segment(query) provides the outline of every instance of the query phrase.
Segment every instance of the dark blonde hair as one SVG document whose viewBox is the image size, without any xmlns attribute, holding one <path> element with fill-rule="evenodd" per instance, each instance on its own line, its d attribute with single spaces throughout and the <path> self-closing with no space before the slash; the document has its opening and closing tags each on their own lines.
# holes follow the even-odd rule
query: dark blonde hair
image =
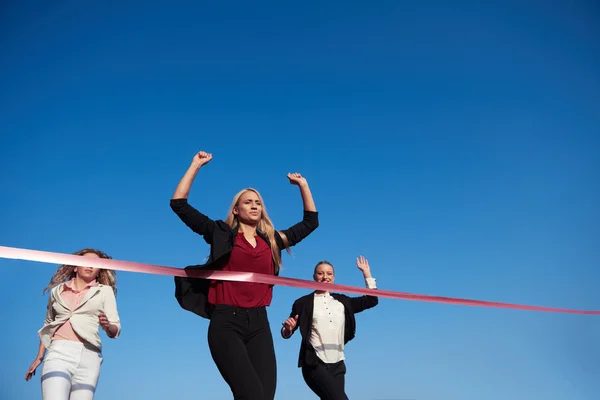
<svg viewBox="0 0 600 400">
<path fill-rule="evenodd" d="M 43 293 L 45 293 L 54 287 L 60 284 L 76 277 L 75 266 L 67 265 L 61 265 L 52 277 L 48 286 L 44 289 Z M 112 287 L 115 294 L 117 293 L 116 276 L 116 272 L 112 270 L 100 269 L 97 278 L 98 283 Z M 99 258 L 108 259 L 113 258 L 98 249 L 86 248 L 72 254 L 82 256 L 89 253 L 95 253 Z"/>
</svg>

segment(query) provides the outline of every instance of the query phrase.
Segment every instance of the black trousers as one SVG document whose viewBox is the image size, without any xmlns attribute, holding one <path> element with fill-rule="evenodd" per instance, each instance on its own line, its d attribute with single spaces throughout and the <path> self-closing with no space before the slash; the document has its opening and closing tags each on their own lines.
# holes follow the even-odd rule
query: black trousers
<svg viewBox="0 0 600 400">
<path fill-rule="evenodd" d="M 275 396 L 277 375 L 276 360 L 272 335 L 265 307 L 247 309 L 223 305 L 216 305 L 211 320 L 208 331 L 208 343 L 212 357 L 218 369 L 230 388 L 235 400 L 273 400 Z"/>
<path fill-rule="evenodd" d="M 322 400 L 349 400 L 345 393 L 345 379 L 346 367 L 343 360 L 336 363 L 328 364 L 319 361 L 318 366 L 302 366 L 302 373 L 306 383 L 313 392 Z"/>
</svg>

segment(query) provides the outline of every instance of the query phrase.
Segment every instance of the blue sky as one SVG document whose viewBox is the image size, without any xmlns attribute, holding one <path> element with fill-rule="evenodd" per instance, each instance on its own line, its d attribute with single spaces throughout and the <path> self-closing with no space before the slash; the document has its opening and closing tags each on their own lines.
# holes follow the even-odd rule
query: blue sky
<svg viewBox="0 0 600 400">
<path fill-rule="evenodd" d="M 70 253 L 88 246 L 102 249 L 115 258 L 180 267 L 201 262 L 209 250 L 202 239 L 187 229 L 169 209 L 169 198 L 196 150 L 212 151 L 214 159 L 200 174 L 190 196 L 190 203 L 215 219 L 224 218 L 233 194 L 248 185 L 260 190 L 276 226 L 283 229 L 302 218 L 299 191 L 286 180 L 285 173 L 299 171 L 308 178 L 320 215 L 321 227 L 284 258 L 283 276 L 309 279 L 313 265 L 322 258 L 335 264 L 338 283 L 364 285 L 353 260 L 362 253 L 369 259 L 380 289 L 581 309 L 600 309 L 598 290 L 600 251 L 600 9 L 590 1 L 426 2 L 362 2 L 154 2 L 10 2 L 4 5 L 0 23 L 0 186 L 0 245 Z M 357 338 L 347 346 L 347 392 L 352 400 L 580 400 L 600 397 L 600 321 L 598 317 L 477 308 L 382 299 L 377 307 L 358 316 Z M 124 331 L 117 341 L 103 337 L 105 358 L 96 399 L 229 399 L 230 393 L 211 360 L 206 341 L 207 321 L 177 307 L 172 278 L 119 272 L 118 304 Z M 0 346 L 1 399 L 40 399 L 39 372 L 31 383 L 22 380 L 35 355 L 47 298 L 40 295 L 55 269 L 55 265 L 1 259 L 0 301 L 9 305 Z M 314 399 L 296 366 L 299 337 L 286 341 L 275 335 L 279 374 L 277 400 Z M 274 332 L 279 329 L 294 300 L 308 291 L 278 286 L 269 314 Z"/>
</svg>

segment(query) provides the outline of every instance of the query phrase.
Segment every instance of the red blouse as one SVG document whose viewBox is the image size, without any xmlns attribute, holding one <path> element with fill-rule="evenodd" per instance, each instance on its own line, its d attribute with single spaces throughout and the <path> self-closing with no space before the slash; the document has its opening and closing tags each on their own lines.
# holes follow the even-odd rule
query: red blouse
<svg viewBox="0 0 600 400">
<path fill-rule="evenodd" d="M 272 291 L 273 285 L 257 283 L 225 281 L 211 281 L 208 296 L 208 301 L 212 304 L 222 304 L 246 308 L 269 306 L 272 299 Z M 223 270 L 226 271 L 253 272 L 267 274 L 274 274 L 274 265 L 270 247 L 260 236 L 255 235 L 256 243 L 256 247 L 253 247 L 244 236 L 243 232 L 238 232 L 234 241 L 234 246 L 229 259 Z"/>
</svg>

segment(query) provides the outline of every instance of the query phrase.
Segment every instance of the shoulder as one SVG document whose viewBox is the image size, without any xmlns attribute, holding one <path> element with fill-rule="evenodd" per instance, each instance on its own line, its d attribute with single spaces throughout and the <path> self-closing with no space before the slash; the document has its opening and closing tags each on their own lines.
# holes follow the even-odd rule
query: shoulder
<svg viewBox="0 0 600 400">
<path fill-rule="evenodd" d="M 57 285 L 49 290 L 47 302 L 49 307 L 55 300 L 57 292 Z"/>
<path fill-rule="evenodd" d="M 64 282 L 54 286 L 50 291 L 50 295 L 49 293 L 50 298 L 52 298 L 60 294 L 62 291 L 64 287 Z"/>
<path fill-rule="evenodd" d="M 297 299 L 294 303 L 294 306 L 298 306 L 306 303 L 310 301 L 310 300 L 314 295 L 314 293 L 310 293 Z"/>
<path fill-rule="evenodd" d="M 345 300 L 349 300 L 352 299 L 348 296 L 344 294 L 340 293 L 331 293 L 331 295 L 332 297 L 341 299 Z"/>
<path fill-rule="evenodd" d="M 114 291 L 113 287 L 109 285 L 99 284 L 97 287 L 100 292 L 105 296 L 107 295 L 110 296 L 114 296 Z"/>
<path fill-rule="evenodd" d="M 233 231 L 233 230 L 225 221 L 221 220 L 214 220 L 215 224 L 221 229 L 234 232 Z"/>
<path fill-rule="evenodd" d="M 230 236 L 234 234 L 234 231 L 225 221 L 221 220 L 216 220 L 214 221 L 215 225 L 214 226 L 216 230 L 221 232 L 226 235 Z"/>
<path fill-rule="evenodd" d="M 341 302 L 346 304 L 349 303 L 352 299 L 352 298 L 344 294 L 338 293 L 331 293 L 331 296 L 337 300 Z"/>
</svg>

